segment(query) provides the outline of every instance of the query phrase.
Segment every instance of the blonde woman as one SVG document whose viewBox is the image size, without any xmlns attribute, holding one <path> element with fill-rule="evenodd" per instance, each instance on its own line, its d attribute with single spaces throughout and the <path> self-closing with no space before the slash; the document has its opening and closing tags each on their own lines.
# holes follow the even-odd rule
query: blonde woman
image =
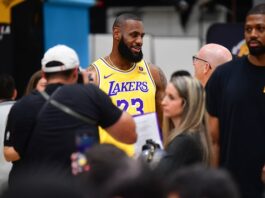
<svg viewBox="0 0 265 198">
<path fill-rule="evenodd" d="M 198 80 L 194 78 L 186 76 L 180 76 L 173 79 L 168 83 L 162 103 L 164 118 L 163 134 L 164 140 L 164 144 L 167 154 L 163 157 L 158 165 L 157 170 L 160 171 L 163 175 L 167 175 L 180 168 L 181 167 L 191 165 L 197 163 L 202 163 L 206 165 L 210 165 L 211 155 L 211 148 L 209 136 L 204 123 L 205 109 L 205 93 L 204 89 Z"/>
</svg>

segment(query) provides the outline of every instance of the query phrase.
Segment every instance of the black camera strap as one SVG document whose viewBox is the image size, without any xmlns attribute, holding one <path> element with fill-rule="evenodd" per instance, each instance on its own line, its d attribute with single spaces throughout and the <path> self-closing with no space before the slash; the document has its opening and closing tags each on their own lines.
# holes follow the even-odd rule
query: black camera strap
<svg viewBox="0 0 265 198">
<path fill-rule="evenodd" d="M 90 118 L 86 117 L 75 111 L 63 104 L 53 99 L 51 99 L 53 98 L 46 93 L 48 92 L 42 91 L 44 92 L 40 92 L 40 93 L 46 101 L 55 107 L 59 109 L 67 114 L 72 116 L 83 121 L 83 122 L 87 122 L 85 123 L 92 125 L 97 125 L 97 122 L 94 120 Z M 53 93 L 52 96 L 54 95 Z"/>
</svg>

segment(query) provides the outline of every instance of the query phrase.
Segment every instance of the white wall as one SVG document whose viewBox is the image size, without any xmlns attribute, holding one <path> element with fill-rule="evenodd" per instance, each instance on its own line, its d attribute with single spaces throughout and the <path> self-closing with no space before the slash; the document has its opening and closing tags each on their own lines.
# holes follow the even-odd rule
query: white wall
<svg viewBox="0 0 265 198">
<path fill-rule="evenodd" d="M 112 25 L 117 15 L 122 12 L 131 11 L 135 11 L 141 14 L 141 18 L 143 19 L 144 27 L 146 33 L 155 36 L 190 36 L 197 37 L 201 40 L 202 44 L 205 40 L 206 33 L 210 25 L 217 22 L 225 22 L 226 13 L 226 9 L 222 6 L 216 6 L 216 11 L 211 13 L 207 12 L 200 8 L 198 4 L 195 4 L 190 15 L 186 25 L 185 29 L 181 26 L 180 21 L 180 15 L 173 6 L 161 6 L 129 7 L 112 7 L 108 8 L 107 13 L 107 32 L 110 33 L 112 32 Z"/>
<path fill-rule="evenodd" d="M 145 59 L 160 67 L 164 72 L 168 80 L 173 72 L 177 70 L 186 70 L 193 74 L 192 57 L 198 51 L 199 47 L 199 39 L 196 37 L 174 37 L 156 36 L 146 35 L 144 39 L 143 51 Z M 90 44 L 89 49 L 89 58 L 90 62 L 94 61 L 99 58 L 103 56 L 107 56 L 111 52 L 112 42 L 112 34 L 91 34 L 89 37 Z"/>
<path fill-rule="evenodd" d="M 103 56 L 103 57 L 109 55 L 112 49 L 112 34 L 90 34 L 89 37 L 89 59 L 91 62 Z M 144 56 L 146 60 L 151 60 L 151 49 L 152 37 L 149 35 L 145 35 L 144 40 L 143 50 Z"/>
<path fill-rule="evenodd" d="M 194 37 L 154 37 L 154 57 L 153 62 L 159 66 L 164 72 L 168 79 L 173 72 L 177 70 L 186 70 L 193 74 L 192 56 L 196 54 L 199 48 L 199 42 L 198 38 Z"/>
</svg>

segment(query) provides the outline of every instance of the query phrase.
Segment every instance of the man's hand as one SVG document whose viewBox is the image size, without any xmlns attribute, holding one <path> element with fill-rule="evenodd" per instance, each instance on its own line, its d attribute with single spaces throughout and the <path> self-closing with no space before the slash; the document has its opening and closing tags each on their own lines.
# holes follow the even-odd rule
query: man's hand
<svg viewBox="0 0 265 198">
<path fill-rule="evenodd" d="M 9 162 L 12 161 L 16 161 L 20 159 L 20 157 L 18 153 L 14 148 L 15 147 L 9 146 L 4 146 L 4 151 L 3 149 L 5 159 L 7 159 L 5 160 Z"/>
<path fill-rule="evenodd" d="M 88 70 L 85 70 L 81 71 L 81 72 L 83 79 L 83 84 L 93 83 L 95 84 L 96 75 L 95 72 L 87 71 Z"/>
</svg>

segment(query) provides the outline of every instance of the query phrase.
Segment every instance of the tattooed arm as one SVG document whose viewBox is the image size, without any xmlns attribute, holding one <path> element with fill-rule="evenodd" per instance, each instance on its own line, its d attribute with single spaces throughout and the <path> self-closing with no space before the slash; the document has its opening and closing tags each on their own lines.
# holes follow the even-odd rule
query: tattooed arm
<svg viewBox="0 0 265 198">
<path fill-rule="evenodd" d="M 164 94 L 167 82 L 165 75 L 162 70 L 158 67 L 154 65 L 150 64 L 149 63 L 151 73 L 156 85 L 156 110 L 158 117 L 160 128 L 162 128 L 163 114 L 161 103 L 164 96 Z"/>
<path fill-rule="evenodd" d="M 95 67 L 93 65 L 89 65 L 86 70 L 86 71 L 90 73 L 93 80 L 92 82 L 97 85 L 99 85 L 99 81 Z"/>
</svg>

